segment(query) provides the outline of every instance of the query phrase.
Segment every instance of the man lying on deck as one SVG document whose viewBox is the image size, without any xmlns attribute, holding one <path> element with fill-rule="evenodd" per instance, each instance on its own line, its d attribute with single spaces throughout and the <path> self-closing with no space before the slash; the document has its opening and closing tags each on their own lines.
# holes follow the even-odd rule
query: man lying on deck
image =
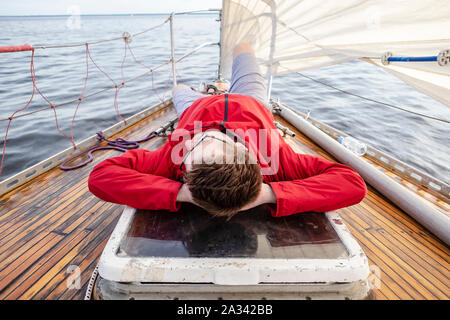
<svg viewBox="0 0 450 320">
<path fill-rule="evenodd" d="M 204 95 L 184 85 L 173 87 L 173 102 L 179 117 L 178 126 L 163 146 L 153 152 L 143 149 L 129 150 L 120 156 L 107 159 L 95 166 L 89 177 L 89 190 L 103 200 L 126 205 L 139 209 L 178 211 L 182 202 L 190 202 L 202 207 L 213 215 L 228 216 L 267 203 L 273 216 L 278 217 L 307 211 L 324 212 L 356 204 L 362 200 L 366 193 L 366 186 L 362 178 L 350 167 L 313 156 L 296 153 L 283 139 L 274 125 L 273 115 L 267 106 L 267 92 L 264 79 L 259 70 L 252 47 L 246 43 L 240 43 L 234 49 L 230 93 L 217 95 Z"/>
</svg>

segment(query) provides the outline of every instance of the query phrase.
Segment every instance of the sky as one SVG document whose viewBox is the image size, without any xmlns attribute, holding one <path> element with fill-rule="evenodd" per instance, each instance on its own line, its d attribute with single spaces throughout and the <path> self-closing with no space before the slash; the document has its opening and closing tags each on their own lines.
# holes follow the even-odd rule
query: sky
<svg viewBox="0 0 450 320">
<path fill-rule="evenodd" d="M 8 0 L 1 0 L 0 11 L 0 16 L 19 15 L 59 15 L 79 13 L 82 14 L 115 14 L 138 13 L 169 13 L 175 11 L 183 11 L 216 8 L 221 8 L 222 0 L 16 0 L 12 1 Z"/>
</svg>

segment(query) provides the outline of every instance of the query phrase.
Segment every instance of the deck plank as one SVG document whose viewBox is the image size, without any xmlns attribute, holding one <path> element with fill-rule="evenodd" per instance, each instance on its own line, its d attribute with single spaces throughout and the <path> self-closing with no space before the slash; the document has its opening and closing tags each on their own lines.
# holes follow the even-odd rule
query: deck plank
<svg viewBox="0 0 450 320">
<path fill-rule="evenodd" d="M 448 280 L 449 266 L 447 262 L 446 265 L 442 265 L 433 256 L 433 252 L 426 247 L 420 244 L 420 242 L 413 240 L 411 243 L 411 238 L 408 233 L 398 233 L 389 224 L 384 221 L 380 220 L 376 213 L 370 206 L 365 209 L 373 214 L 369 216 L 365 211 L 362 211 L 359 216 L 362 221 L 370 220 L 376 223 L 378 231 L 383 234 L 384 241 L 392 243 L 395 247 L 394 248 L 406 254 L 414 260 L 414 262 L 424 268 L 430 268 L 433 273 L 431 276 L 436 276 L 444 283 Z M 364 207 L 365 202 L 361 203 Z M 425 271 L 426 274 L 428 271 Z"/>
<path fill-rule="evenodd" d="M 65 172 L 55 168 L 10 192 L 0 197 L 0 299 L 82 299 L 92 272 L 107 241 L 122 211 L 124 206 L 104 202 L 93 196 L 87 188 L 87 178 L 94 165 L 107 158 L 121 154 L 116 151 L 96 152 L 94 162 L 78 170 Z M 381 287 L 373 290 L 377 299 L 449 299 L 449 271 L 450 251 L 448 247 L 375 190 L 369 187 L 368 195 L 360 204 L 338 210 L 345 223 L 365 252 L 371 265 L 381 268 Z M 141 138 L 175 116 L 173 109 L 165 109 L 141 121 L 117 135 L 131 140 Z M 286 138 L 289 144 L 298 152 L 314 155 L 319 155 L 332 161 L 336 160 L 283 120 L 277 119 L 297 134 L 295 138 Z M 71 276 L 66 269 L 72 265 L 79 266 L 81 273 L 81 289 L 67 289 L 67 280 Z M 158 138 L 140 145 L 151 151 L 164 143 L 163 138 Z M 438 203 L 439 208 L 448 208 L 448 203 Z M 393 179 L 398 180 L 397 175 L 392 175 Z"/>
<path fill-rule="evenodd" d="M 48 251 L 25 272 L 20 275 L 16 280 L 16 285 L 1 294 L 0 299 L 4 295 L 8 295 L 7 299 L 17 299 L 30 285 L 35 283 L 40 278 L 49 271 L 49 269 L 59 261 L 75 246 L 86 237 L 86 235 L 92 232 L 97 232 L 89 227 L 94 223 L 100 226 L 108 218 L 112 217 L 117 219 L 118 213 L 117 212 L 110 212 L 112 207 L 119 208 L 120 210 L 120 206 L 108 203 L 99 202 L 103 204 L 102 209 L 104 211 L 92 211 L 100 214 L 96 215 L 91 214 L 89 218 L 75 231 L 69 235 L 65 236 L 63 241 L 60 241 L 55 247 Z M 99 228 L 100 233 L 105 233 L 105 230 Z M 103 214 L 101 213 L 108 212 L 108 214 Z"/>
<path fill-rule="evenodd" d="M 389 226 L 397 231 L 406 237 L 408 235 L 413 243 L 423 244 L 424 247 L 430 249 L 428 250 L 433 252 L 428 254 L 432 255 L 435 254 L 441 258 L 441 261 L 449 261 L 449 250 L 448 246 L 438 239 L 432 234 L 412 218 L 405 214 L 397 214 L 401 211 L 395 207 L 395 205 L 388 201 L 378 201 L 379 198 L 375 198 L 370 195 L 366 198 L 372 207 L 376 209 L 377 214 L 376 217 L 383 217 L 389 221 Z"/>
<path fill-rule="evenodd" d="M 67 270 L 69 266 L 76 266 L 80 271 L 80 276 L 84 266 L 82 263 L 89 255 L 92 252 L 99 248 L 105 240 L 108 239 L 116 224 L 121 212 L 118 209 L 114 214 L 110 214 L 102 225 L 102 232 L 90 231 L 85 231 L 89 233 L 79 244 L 70 251 L 55 265 L 29 289 L 22 294 L 19 299 L 40 299 L 45 298 L 55 290 L 55 294 L 59 294 L 61 290 L 68 290 L 68 287 L 66 279 L 69 277 Z M 100 255 L 102 251 L 97 251 L 98 255 Z M 71 289 L 69 287 L 69 290 L 74 290 L 77 288 Z"/>
<path fill-rule="evenodd" d="M 387 247 L 384 242 L 378 240 L 373 233 L 377 231 L 372 229 L 373 230 L 368 230 L 358 231 L 362 235 L 357 239 L 364 241 L 369 248 L 369 245 L 373 253 L 391 267 L 397 274 L 401 275 L 402 280 L 402 287 L 405 289 L 412 289 L 417 290 L 423 297 L 435 299 L 439 297 L 435 293 L 436 291 L 430 282 L 423 278 L 420 273 L 411 268 L 409 265 L 392 251 L 393 246 Z M 352 229 L 352 233 L 360 228 L 357 222 L 357 219 L 352 219 L 354 231 Z"/>
</svg>

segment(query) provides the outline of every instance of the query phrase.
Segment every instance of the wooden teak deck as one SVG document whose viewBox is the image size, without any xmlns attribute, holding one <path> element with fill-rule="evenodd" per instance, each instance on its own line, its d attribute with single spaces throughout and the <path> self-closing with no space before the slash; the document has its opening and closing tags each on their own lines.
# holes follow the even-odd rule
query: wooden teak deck
<svg viewBox="0 0 450 320">
<path fill-rule="evenodd" d="M 100 200 L 90 193 L 87 186 L 88 176 L 94 165 L 107 158 L 121 154 L 116 151 L 95 152 L 95 161 L 81 169 L 65 172 L 55 168 L 10 192 L 0 197 L 0 299 L 83 299 L 88 282 L 106 243 L 124 207 Z M 369 186 L 369 192 L 365 199 L 358 205 L 338 210 L 344 221 L 367 255 L 370 265 L 380 269 L 379 287 L 373 290 L 377 299 L 450 299 L 449 266 L 449 247 L 435 237 L 385 198 L 378 192 Z M 136 124 L 116 135 L 128 139 L 139 139 L 177 115 L 172 108 L 166 108 L 140 121 Z M 277 119 L 296 133 L 296 138 L 286 138 L 293 148 L 298 152 L 322 156 L 331 160 L 335 160 L 310 140 L 281 119 Z M 156 149 L 165 142 L 165 138 L 157 138 L 140 145 L 146 149 Z M 438 201 L 433 204 L 443 211 L 448 211 L 448 204 Z M 80 288 L 75 288 L 77 283 L 72 280 L 78 273 L 81 277 Z M 418 194 L 424 192 L 416 187 Z"/>
</svg>

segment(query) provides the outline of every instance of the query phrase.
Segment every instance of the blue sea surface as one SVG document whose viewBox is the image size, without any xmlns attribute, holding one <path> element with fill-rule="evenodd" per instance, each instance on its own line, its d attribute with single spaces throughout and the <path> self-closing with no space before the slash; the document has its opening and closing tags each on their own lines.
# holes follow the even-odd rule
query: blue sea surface
<svg viewBox="0 0 450 320">
<path fill-rule="evenodd" d="M 312 116 L 443 181 L 450 183 L 450 125 L 404 112 L 342 93 L 293 73 L 292 75 L 275 77 L 271 96 L 303 112 L 310 110 Z M 164 22 L 168 15 L 118 15 L 114 16 L 81 16 L 79 22 L 68 16 L 0 17 L 0 45 L 19 45 L 27 43 L 34 46 L 89 42 L 123 36 L 123 32 L 137 33 Z M 445 119 L 450 119 L 450 108 L 417 91 L 381 69 L 361 61 L 355 61 L 305 72 L 309 76 L 337 87 L 369 98 Z M 71 146 L 71 142 L 56 130 L 54 111 L 50 109 L 30 116 L 13 119 L 8 136 L 4 169 L 0 180 L 7 178 Z M 78 98 L 83 87 L 86 73 L 85 47 L 79 47 L 35 50 L 36 84 L 43 94 L 54 104 Z M 8 118 L 14 111 L 25 106 L 32 92 L 30 73 L 30 52 L 0 53 L 0 119 Z M 119 91 L 118 102 L 120 114 L 126 118 L 160 101 L 159 97 L 170 97 L 171 81 L 169 64 L 154 72 L 152 85 L 152 76 L 148 75 L 128 84 Z M 114 90 L 110 90 L 82 102 L 78 110 L 74 128 L 75 141 L 80 141 L 120 121 L 114 106 Z M 219 41 L 219 24 L 216 13 L 176 16 L 174 25 L 176 52 L 178 58 L 201 43 Z M 217 77 L 219 46 L 208 46 L 177 64 L 177 81 L 196 87 L 202 81 L 212 81 Z M 137 59 L 147 66 L 156 67 L 170 59 L 170 40 L 169 23 L 134 38 L 130 45 Z M 90 46 L 90 53 L 95 62 L 118 83 L 122 82 L 121 67 L 125 50 L 124 42 L 120 40 Z M 112 85 L 111 81 L 90 62 L 86 95 Z M 76 102 L 56 109 L 60 128 L 69 135 Z M 145 67 L 136 63 L 128 51 L 124 66 L 124 78 L 128 79 L 147 71 Z M 48 105 L 39 95 L 35 94 L 34 100 L 25 112 L 36 110 Z M 0 149 L 2 145 L 8 121 L 0 121 Z M 160 95 L 155 94 L 154 87 Z"/>
</svg>

